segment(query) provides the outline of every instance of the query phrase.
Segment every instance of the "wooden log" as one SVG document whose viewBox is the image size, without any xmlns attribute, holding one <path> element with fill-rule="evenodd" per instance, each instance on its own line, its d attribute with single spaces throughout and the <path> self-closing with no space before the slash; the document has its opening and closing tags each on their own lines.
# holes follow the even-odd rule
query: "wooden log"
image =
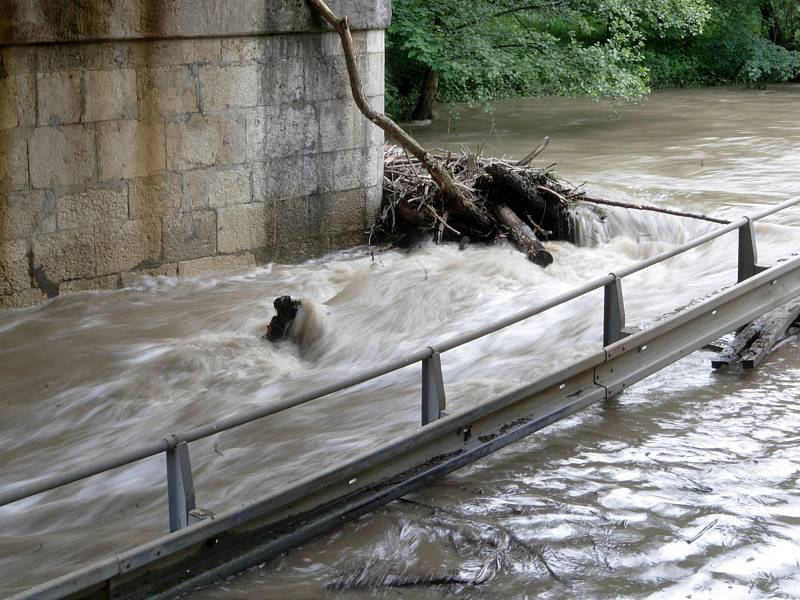
<svg viewBox="0 0 800 600">
<path fill-rule="evenodd" d="M 519 250 L 526 254 L 531 261 L 540 266 L 546 267 L 553 262 L 553 257 L 544 247 L 531 228 L 518 217 L 508 205 L 502 204 L 495 207 L 495 211 L 499 222 L 503 224 L 508 230 L 511 241 Z"/>
<path fill-rule="evenodd" d="M 759 364 L 786 333 L 800 315 L 800 301 L 793 301 L 775 309 L 756 319 L 738 332 L 734 338 L 712 362 L 712 368 L 716 369 L 738 363 L 745 368 L 753 368 Z"/>
<path fill-rule="evenodd" d="M 500 163 L 492 163 L 485 167 L 486 172 L 490 175 L 499 191 L 498 197 L 509 203 L 515 204 L 517 209 L 526 209 L 543 228 L 555 232 L 557 239 L 571 240 L 572 230 L 570 217 L 566 205 L 557 198 L 548 198 L 542 195 L 538 189 L 539 183 L 534 176 L 526 176 L 517 172 L 510 166 Z"/>
<path fill-rule="evenodd" d="M 739 359 L 742 367 L 748 369 L 756 367 L 785 335 L 788 329 L 800 315 L 800 301 L 793 301 L 774 310 L 760 318 L 763 323 L 762 329 Z"/>
</svg>

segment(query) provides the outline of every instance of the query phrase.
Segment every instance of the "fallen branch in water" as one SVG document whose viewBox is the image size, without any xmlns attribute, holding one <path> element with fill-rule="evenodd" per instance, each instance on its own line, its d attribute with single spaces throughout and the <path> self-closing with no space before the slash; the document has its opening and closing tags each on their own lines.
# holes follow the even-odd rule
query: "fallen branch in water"
<svg viewBox="0 0 800 600">
<path fill-rule="evenodd" d="M 486 229 L 491 228 L 491 220 L 475 203 L 475 198 L 471 197 L 469 191 L 457 186 L 449 172 L 412 137 L 387 116 L 374 110 L 363 93 L 358 66 L 353 48 L 353 39 L 349 28 L 347 16 L 340 18 L 330 8 L 324 0 L 307 0 L 315 14 L 337 32 L 341 40 L 346 61 L 350 85 L 354 100 L 359 109 L 365 117 L 395 139 L 407 152 L 411 154 L 430 175 L 443 196 L 451 211 L 465 215 Z"/>
<path fill-rule="evenodd" d="M 687 218 L 697 219 L 719 224 L 729 224 L 730 221 L 706 215 L 696 213 L 684 212 L 666 208 L 649 205 L 634 204 L 594 198 L 581 194 L 573 197 L 572 199 L 598 205 L 603 205 L 617 207 L 634 210 L 655 212 L 675 216 Z"/>
</svg>

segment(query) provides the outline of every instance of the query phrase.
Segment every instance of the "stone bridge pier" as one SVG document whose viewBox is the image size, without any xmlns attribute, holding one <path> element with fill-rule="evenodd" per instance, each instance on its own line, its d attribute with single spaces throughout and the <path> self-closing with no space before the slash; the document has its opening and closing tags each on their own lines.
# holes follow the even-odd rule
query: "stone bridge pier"
<svg viewBox="0 0 800 600">
<path fill-rule="evenodd" d="M 235 269 L 270 261 L 295 261 L 363 241 L 381 202 L 383 134 L 360 115 L 352 100 L 338 36 L 322 30 L 301 0 L 2 0 L 0 18 L 0 309 L 29 306 L 56 295 L 91 289 L 114 289 L 127 286 L 143 275 L 192 276 L 203 272 Z M 366 95 L 382 110 L 384 89 L 384 32 L 390 21 L 390 0 L 332 0 L 334 10 L 350 16 Z"/>
</svg>

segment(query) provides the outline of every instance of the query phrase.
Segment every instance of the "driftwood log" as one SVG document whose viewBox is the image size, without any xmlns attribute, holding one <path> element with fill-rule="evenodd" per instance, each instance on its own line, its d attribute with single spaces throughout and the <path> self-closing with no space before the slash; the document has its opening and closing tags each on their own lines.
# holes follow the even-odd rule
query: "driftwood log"
<svg viewBox="0 0 800 600">
<path fill-rule="evenodd" d="M 716 369 L 737 364 L 746 369 L 755 368 L 786 335 L 788 330 L 800 317 L 800 300 L 795 300 L 763 315 L 740 330 L 733 339 L 712 362 L 712 367 Z"/>
<path fill-rule="evenodd" d="M 553 262 L 553 258 L 551 254 L 544 249 L 544 247 L 530 227 L 520 219 L 514 211 L 508 206 L 504 204 L 500 204 L 494 209 L 497 215 L 498 221 L 504 225 L 508 230 L 509 235 L 514 245 L 526 254 L 531 261 L 540 266 L 546 267 Z"/>
</svg>

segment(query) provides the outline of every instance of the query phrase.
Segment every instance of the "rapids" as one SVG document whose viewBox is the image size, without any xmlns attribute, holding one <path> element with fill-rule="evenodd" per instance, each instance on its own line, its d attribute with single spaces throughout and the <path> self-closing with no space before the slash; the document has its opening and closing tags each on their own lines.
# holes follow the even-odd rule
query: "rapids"
<svg viewBox="0 0 800 600">
<path fill-rule="evenodd" d="M 559 423 L 412 496 L 413 503 L 394 503 L 264 566 L 191 595 L 196 598 L 384 598 L 800 597 L 800 357 L 798 340 L 790 339 L 757 370 L 745 373 L 712 373 L 709 352 L 698 352 L 605 403 Z M 295 266 L 273 265 L 241 273 L 181 280 L 155 277 L 127 290 L 60 297 L 34 309 L 0 314 L 0 488 L 79 465 L 87 460 L 338 379 L 541 301 L 709 231 L 713 224 L 644 212 L 582 209 L 582 246 L 550 243 L 555 263 L 544 271 L 507 246 L 421 246 L 409 252 L 374 253 L 361 247 Z M 554 141 L 540 162 L 558 161 L 561 174 L 576 183 L 588 181 L 596 194 L 731 218 L 800 193 L 800 86 L 781 86 L 763 91 L 716 89 L 656 93 L 643 105 L 619 107 L 579 100 L 543 99 L 502 103 L 491 114 L 461 106 L 458 122 L 444 117 L 414 134 L 427 146 L 487 143 L 484 153 L 522 156 L 547 133 Z M 191 446 L 198 505 L 216 512 L 229 508 L 415 428 L 419 417 L 419 368 L 410 368 Z M 0 593 L 11 593 L 164 533 L 167 525 L 163 458 L 156 458 L 0 509 Z M 601 346 L 603 293 L 596 292 L 442 356 L 449 411 L 459 410 L 535 379 Z M 644 325 L 736 280 L 736 233 L 624 280 L 628 323 Z M 313 301 L 302 345 L 262 341 L 274 297 L 286 294 Z M 800 210 L 794 208 L 757 225 L 760 262 L 768 264 L 800 248 Z M 483 572 L 487 583 L 334 591 L 329 585 L 360 571 L 373 577 L 449 577 L 468 580 Z M 539 549 L 552 572 L 525 546 Z"/>
</svg>

